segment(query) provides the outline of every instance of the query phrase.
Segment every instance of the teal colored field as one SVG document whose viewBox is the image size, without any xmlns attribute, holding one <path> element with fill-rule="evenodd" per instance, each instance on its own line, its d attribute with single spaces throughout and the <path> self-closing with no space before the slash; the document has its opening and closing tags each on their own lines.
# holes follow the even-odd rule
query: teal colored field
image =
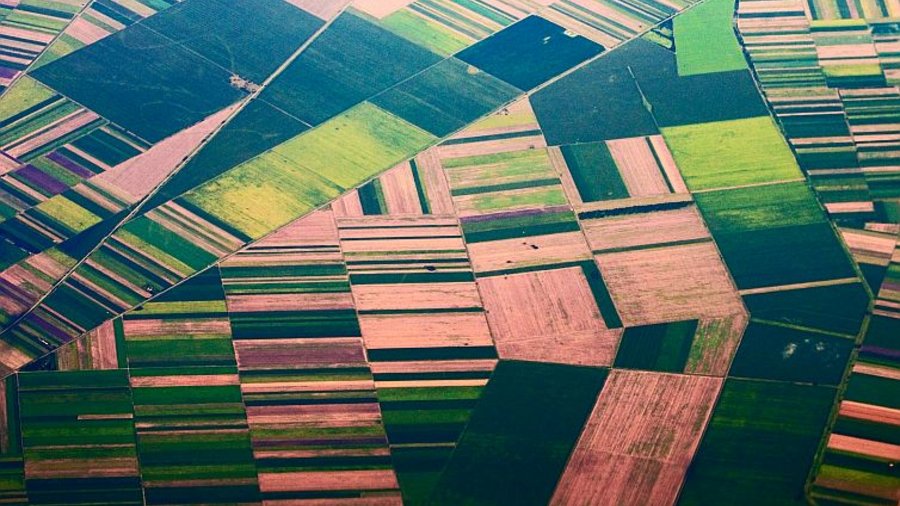
<svg viewBox="0 0 900 506">
<path fill-rule="evenodd" d="M 798 179 L 802 174 L 786 142 L 770 117 L 769 116 L 664 128 L 662 133 L 689 188 L 695 191 Z"/>
</svg>

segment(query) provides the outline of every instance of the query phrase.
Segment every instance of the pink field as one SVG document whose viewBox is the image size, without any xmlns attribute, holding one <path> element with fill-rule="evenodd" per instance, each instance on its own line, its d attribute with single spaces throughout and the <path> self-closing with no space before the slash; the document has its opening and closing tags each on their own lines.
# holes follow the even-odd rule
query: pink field
<svg viewBox="0 0 900 506">
<path fill-rule="evenodd" d="M 484 278 L 478 281 L 489 322 L 500 358 L 585 365 L 602 366 L 611 364 L 622 331 L 607 329 L 582 271 L 578 266 L 569 268 Z"/>
<path fill-rule="evenodd" d="M 551 504 L 561 505 L 660 506 L 673 504 L 709 417 L 723 380 L 718 378 L 639 371 L 612 370 L 584 429 L 554 494 Z"/>
</svg>

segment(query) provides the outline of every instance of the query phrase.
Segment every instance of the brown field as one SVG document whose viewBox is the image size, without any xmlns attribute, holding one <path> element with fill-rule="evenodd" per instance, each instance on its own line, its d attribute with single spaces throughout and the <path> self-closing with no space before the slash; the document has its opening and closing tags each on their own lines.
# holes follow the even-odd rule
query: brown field
<svg viewBox="0 0 900 506">
<path fill-rule="evenodd" d="M 325 391 L 332 392 L 370 390 L 374 388 L 374 384 L 372 380 L 340 380 L 336 381 L 270 381 L 258 383 L 246 382 L 242 382 L 241 389 L 245 394 L 261 394 L 270 393 L 274 394 L 298 392 L 321 392 Z"/>
<path fill-rule="evenodd" d="M 463 144 L 453 144 L 438 147 L 442 159 L 470 156 L 487 155 L 508 152 L 522 151 L 532 149 L 546 148 L 546 141 L 542 135 L 537 134 L 535 135 L 525 135 L 506 139 L 494 140 L 488 140 Z M 496 129 L 505 133 L 506 129 Z"/>
<path fill-rule="evenodd" d="M 463 313 L 372 315 L 363 314 L 358 317 L 366 347 L 370 349 L 405 348 L 423 348 L 469 346 L 492 346 L 492 341 L 490 331 L 484 313 Z"/>
<path fill-rule="evenodd" d="M 872 231 L 847 228 L 839 228 L 841 235 L 851 252 L 854 258 L 858 262 L 870 263 L 874 265 L 887 266 L 894 252 L 896 244 L 896 233 L 883 233 Z"/>
<path fill-rule="evenodd" d="M 401 215 L 405 214 L 422 215 L 422 209 L 412 171 L 408 161 L 381 176 L 380 180 L 388 214 L 393 215 Z"/>
<path fill-rule="evenodd" d="M 709 233 L 696 207 L 692 206 L 685 208 L 647 213 L 618 215 L 599 219 L 581 221 L 590 247 L 594 251 L 630 248 L 681 241 L 701 239 L 709 237 Z"/>
<path fill-rule="evenodd" d="M 337 218 L 352 217 L 363 217 L 364 214 L 357 190 L 354 189 L 331 203 L 331 208 Z"/>
<path fill-rule="evenodd" d="M 568 200 L 572 206 L 578 208 L 584 204 L 579 191 L 575 184 L 564 157 L 559 147 L 555 146 L 550 146 L 547 150 L 551 165 L 560 179 L 561 184 Z"/>
<path fill-rule="evenodd" d="M 452 140 L 465 142 L 446 144 L 435 148 L 442 159 L 492 154 L 546 148 L 546 143 L 528 98 L 523 98 L 451 137 Z M 488 2 L 502 10 L 504 6 L 508 7 L 510 2 L 504 0 L 498 1 Z M 486 139 L 485 137 L 498 135 L 499 134 L 519 134 L 503 139 Z"/>
<path fill-rule="evenodd" d="M 689 193 L 674 159 L 662 135 L 655 135 L 648 138 L 661 163 L 661 167 L 675 193 Z"/>
<path fill-rule="evenodd" d="M 318 210 L 298 219 L 277 231 L 254 243 L 252 249 L 288 246 L 316 245 L 329 244 L 337 244 L 337 228 L 331 212 L 326 210 Z"/>
<path fill-rule="evenodd" d="M 136 476 L 138 472 L 138 463 L 136 457 L 123 457 L 119 458 L 112 457 L 108 458 L 95 458 L 47 459 L 25 458 L 25 475 L 26 479 L 104 478 Z"/>
<path fill-rule="evenodd" d="M 886 407 L 861 403 L 853 401 L 844 400 L 840 403 L 839 416 L 860 420 L 868 421 L 881 424 L 886 424 L 900 426 L 900 409 Z"/>
<path fill-rule="evenodd" d="M 240 381 L 237 374 L 229 374 L 211 375 L 199 374 L 201 375 L 163 376 L 131 376 L 130 383 L 133 388 L 146 387 L 180 387 L 203 386 L 229 386 L 240 385 Z"/>
<path fill-rule="evenodd" d="M 477 360 L 456 360 L 434 361 L 403 361 L 375 362 L 371 363 L 371 370 L 373 374 L 399 373 L 454 372 L 491 371 L 495 368 L 498 361 L 494 359 L 481 359 Z"/>
<path fill-rule="evenodd" d="M 353 308 L 353 303 L 351 294 L 347 292 L 341 293 L 306 293 L 233 295 L 227 296 L 229 312 L 236 313 L 274 311 L 295 311 L 341 309 Z"/>
<path fill-rule="evenodd" d="M 260 473 L 259 478 L 261 492 L 298 491 L 328 491 L 351 490 L 373 490 L 398 488 L 398 484 L 393 470 L 387 469 L 383 470 L 316 471 L 275 473 Z"/>
<path fill-rule="evenodd" d="M 581 268 L 568 268 L 485 278 L 478 280 L 491 330 L 500 358 L 585 365 L 603 366 L 611 365 L 622 329 L 610 330 L 606 327 Z"/>
<path fill-rule="evenodd" d="M 344 403 L 305 405 L 289 405 L 247 406 L 246 410 L 248 422 L 253 429 L 256 425 L 290 424 L 294 426 L 324 428 L 359 427 L 367 427 L 381 423 L 381 412 L 377 402 L 352 404 Z"/>
<path fill-rule="evenodd" d="M 596 259 L 624 325 L 642 325 L 700 318 L 726 317 L 743 312 L 743 306 L 713 243 L 706 242 L 694 244 L 612 253 L 598 255 Z"/>
<path fill-rule="evenodd" d="M 561 505 L 660 505 L 673 504 L 710 414 L 723 379 L 640 371 L 613 370 L 610 374 L 559 483 L 551 503 Z"/>
<path fill-rule="evenodd" d="M 18 158 L 40 147 L 51 143 L 99 119 L 97 114 L 85 109 L 80 109 L 75 112 L 63 118 L 56 121 L 32 134 L 17 139 L 11 143 L 3 146 L 4 152 L 13 157 Z"/>
<path fill-rule="evenodd" d="M 438 155 L 437 148 L 433 148 L 423 152 L 416 157 L 415 161 L 422 177 L 422 183 L 425 189 L 431 213 L 437 215 L 446 215 L 454 213 L 454 207 L 450 192 L 449 185 Z"/>
<path fill-rule="evenodd" d="M 630 195 L 634 197 L 641 197 L 671 193 L 666 183 L 660 168 L 646 138 L 642 137 L 606 141 L 607 146 L 617 166 Z"/>
<path fill-rule="evenodd" d="M 900 381 L 900 370 L 892 367 L 870 364 L 861 362 L 857 362 L 852 369 L 853 373 L 860 374 L 866 374 L 890 379 Z"/>
<path fill-rule="evenodd" d="M 398 284 L 374 284 L 352 285 L 352 291 L 358 310 L 417 309 L 443 309 L 480 307 L 481 303 L 479 295 L 474 282 L 455 282 L 451 283 L 420 283 Z"/>
<path fill-rule="evenodd" d="M 827 446 L 830 450 L 860 454 L 878 459 L 892 461 L 896 461 L 900 460 L 900 445 L 870 440 L 838 434 L 830 434 Z"/>
<path fill-rule="evenodd" d="M 4 375 L 9 375 L 25 365 L 33 361 L 34 359 L 19 349 L 10 345 L 4 341 L 0 340 L 0 372 Z"/>
<path fill-rule="evenodd" d="M 474 271 L 483 272 L 518 268 L 539 265 L 547 265 L 590 258 L 591 253 L 581 232 L 567 232 L 554 234 L 467 244 Z"/>
<path fill-rule="evenodd" d="M 700 374 L 718 376 L 724 376 L 727 372 L 732 359 L 749 320 L 745 311 L 721 318 L 706 318 L 700 319 L 684 371 L 688 374 Z"/>
<path fill-rule="evenodd" d="M 209 335 L 230 337 L 231 333 L 230 321 L 226 318 L 218 318 L 181 320 L 161 319 L 127 319 L 123 320 L 124 334 L 130 338 L 144 338 L 193 335 L 191 336 Z"/>
<path fill-rule="evenodd" d="M 92 179 L 104 187 L 113 187 L 129 195 L 131 203 L 135 203 L 146 195 L 176 169 L 193 150 L 226 119 L 239 104 L 235 104 L 211 115 L 199 123 L 176 134 L 158 143 L 145 152 L 118 165 Z"/>
</svg>

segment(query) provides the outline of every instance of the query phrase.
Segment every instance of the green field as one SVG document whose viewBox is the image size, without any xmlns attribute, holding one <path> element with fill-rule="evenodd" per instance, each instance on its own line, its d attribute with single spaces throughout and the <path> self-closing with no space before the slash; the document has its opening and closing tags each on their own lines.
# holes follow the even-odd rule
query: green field
<svg viewBox="0 0 900 506">
<path fill-rule="evenodd" d="M 442 137 L 468 124 L 516 97 L 519 93 L 517 89 L 492 76 L 452 57 L 442 62 L 372 99 L 374 104 L 437 136 Z"/>
<path fill-rule="evenodd" d="M 725 498 L 731 505 L 805 505 L 803 487 L 836 394 L 832 388 L 753 380 L 730 379 L 726 382 L 707 429 L 689 469 L 678 503 L 683 506 L 717 504 Z"/>
<path fill-rule="evenodd" d="M 626 328 L 624 333 L 615 358 L 614 367 L 678 373 L 683 371 L 689 355 L 697 327 L 697 320 L 686 321 Z"/>
<path fill-rule="evenodd" d="M 744 69 L 748 67 L 741 47 L 735 35 L 731 22 L 735 8 L 734 0 L 710 0 L 675 18 L 674 29 L 677 51 L 678 72 L 680 76 L 686 76 Z"/>
<path fill-rule="evenodd" d="M 590 202 L 628 198 L 629 194 L 622 178 L 606 144 L 601 142 L 561 146 L 561 150 L 573 180 L 583 201 Z"/>
</svg>

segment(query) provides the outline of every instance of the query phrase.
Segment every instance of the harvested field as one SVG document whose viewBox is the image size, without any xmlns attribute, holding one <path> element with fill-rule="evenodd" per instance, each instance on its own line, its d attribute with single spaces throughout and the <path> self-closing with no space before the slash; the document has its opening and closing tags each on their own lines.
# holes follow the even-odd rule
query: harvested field
<svg viewBox="0 0 900 506">
<path fill-rule="evenodd" d="M 354 8 L 379 19 L 383 18 L 404 7 L 414 2 L 416 0 L 354 0 L 352 5 Z"/>
<path fill-rule="evenodd" d="M 666 176 L 662 170 L 651 145 L 645 137 L 623 139 L 607 141 L 607 145 L 611 155 L 617 166 L 630 196 L 639 197 L 666 194 L 672 192 Z"/>
<path fill-rule="evenodd" d="M 626 326 L 701 318 L 724 317 L 743 312 L 743 307 L 739 298 L 712 242 L 597 255 L 596 259 L 613 299 Z"/>
<path fill-rule="evenodd" d="M 157 144 L 145 152 L 99 175 L 91 181 L 103 188 L 110 188 L 120 195 L 124 193 L 131 203 L 135 203 L 146 195 L 160 183 L 188 157 L 197 146 L 231 114 L 237 106 L 230 106 L 208 117 L 199 123 L 176 134 Z"/>
<path fill-rule="evenodd" d="M 492 346 L 491 334 L 483 313 L 431 313 L 410 315 L 399 314 L 389 315 L 360 315 L 360 325 L 366 346 L 370 349 L 413 348 L 434 348 L 472 346 Z"/>
<path fill-rule="evenodd" d="M 581 267 L 568 268 L 483 278 L 478 281 L 487 316 L 500 358 L 596 366 L 610 365 L 621 333 L 621 329 L 610 330 L 606 326 Z"/>
<path fill-rule="evenodd" d="M 555 234 L 534 236 L 485 242 L 469 243 L 468 248 L 474 270 L 479 273 L 528 267 L 540 265 L 549 265 L 587 259 L 592 255 L 581 232 L 570 232 Z"/>
<path fill-rule="evenodd" d="M 636 248 L 644 246 L 700 240 L 710 236 L 700 215 L 695 206 L 688 206 L 679 209 L 614 216 L 598 219 L 582 221 L 585 233 L 591 248 L 595 252 L 599 251 Z"/>
<path fill-rule="evenodd" d="M 682 481 L 699 442 L 722 382 L 716 378 L 633 371 L 615 370 L 610 373 L 553 496 L 551 504 L 656 505 L 674 504 Z"/>
</svg>

